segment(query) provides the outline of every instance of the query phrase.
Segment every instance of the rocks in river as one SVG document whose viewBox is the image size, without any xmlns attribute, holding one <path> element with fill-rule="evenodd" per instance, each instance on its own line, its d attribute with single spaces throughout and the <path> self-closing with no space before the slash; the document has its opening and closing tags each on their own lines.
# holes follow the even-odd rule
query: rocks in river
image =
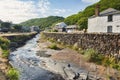
<svg viewBox="0 0 120 80">
<path fill-rule="evenodd" d="M 27 50 L 30 52 L 31 52 L 31 50 Z"/>
<path fill-rule="evenodd" d="M 39 51 L 35 54 L 38 56 L 43 57 L 50 57 L 51 55 L 50 54 L 46 54 L 46 51 Z"/>
<path fill-rule="evenodd" d="M 69 65 L 68 63 L 68 67 L 71 67 L 70 63 Z"/>
<path fill-rule="evenodd" d="M 75 75 L 73 78 L 75 80 L 79 78 L 80 76 L 80 74 L 78 73 L 76 74 Z"/>
</svg>

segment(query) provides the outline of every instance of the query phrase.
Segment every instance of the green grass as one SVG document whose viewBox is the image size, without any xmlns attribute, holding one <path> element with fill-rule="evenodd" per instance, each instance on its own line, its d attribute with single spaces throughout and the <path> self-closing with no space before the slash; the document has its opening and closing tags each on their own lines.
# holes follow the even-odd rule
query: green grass
<svg viewBox="0 0 120 80">
<path fill-rule="evenodd" d="M 118 62 L 115 61 L 117 60 L 113 57 L 107 56 L 107 57 L 104 55 L 100 54 L 96 51 L 93 49 L 87 49 L 86 51 L 85 49 L 83 56 L 84 54 L 85 59 L 90 62 L 93 62 L 99 65 L 102 65 L 106 67 L 110 67 L 115 69 L 120 70 L 120 61 Z"/>
<path fill-rule="evenodd" d="M 4 58 L 8 58 L 9 56 L 9 52 L 11 51 L 7 50 L 2 50 L 2 57 Z"/>
<path fill-rule="evenodd" d="M 8 58 L 9 54 L 9 47 L 10 41 L 6 38 L 0 37 L 0 45 L 2 52 L 2 57 L 4 58 Z"/>
<path fill-rule="evenodd" d="M 12 68 L 11 67 L 7 73 L 8 78 L 11 80 L 19 80 L 19 73 L 16 69 Z"/>
<path fill-rule="evenodd" d="M 48 48 L 56 50 L 59 49 L 55 43 L 54 43 L 50 45 L 49 44 Z"/>
</svg>

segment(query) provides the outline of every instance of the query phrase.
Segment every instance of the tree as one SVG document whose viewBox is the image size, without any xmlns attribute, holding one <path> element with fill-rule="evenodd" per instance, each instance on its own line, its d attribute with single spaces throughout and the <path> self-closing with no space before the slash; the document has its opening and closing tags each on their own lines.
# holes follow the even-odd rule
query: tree
<svg viewBox="0 0 120 80">
<path fill-rule="evenodd" d="M 13 26 L 13 30 L 16 32 L 21 32 L 22 28 L 22 25 L 19 25 L 17 24 Z"/>
<path fill-rule="evenodd" d="M 11 27 L 11 23 L 9 22 L 2 22 L 1 25 L 1 31 L 6 32 L 10 31 Z"/>
<path fill-rule="evenodd" d="M 78 29 L 80 30 L 87 29 L 88 18 L 86 17 L 84 17 L 80 19 L 77 24 L 79 25 Z"/>
</svg>

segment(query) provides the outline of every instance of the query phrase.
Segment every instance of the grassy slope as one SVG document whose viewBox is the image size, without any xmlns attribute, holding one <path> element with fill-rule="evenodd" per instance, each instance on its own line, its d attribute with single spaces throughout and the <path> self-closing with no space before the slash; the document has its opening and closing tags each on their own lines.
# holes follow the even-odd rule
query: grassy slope
<svg viewBox="0 0 120 80">
<path fill-rule="evenodd" d="M 53 16 L 48 16 L 50 17 L 42 18 L 38 18 L 29 20 L 21 23 L 21 25 L 28 26 L 34 26 L 32 25 L 36 26 L 40 26 L 41 29 L 43 29 L 47 28 L 51 26 L 55 23 L 59 22 L 64 21 L 64 18 L 63 17 Z"/>
</svg>

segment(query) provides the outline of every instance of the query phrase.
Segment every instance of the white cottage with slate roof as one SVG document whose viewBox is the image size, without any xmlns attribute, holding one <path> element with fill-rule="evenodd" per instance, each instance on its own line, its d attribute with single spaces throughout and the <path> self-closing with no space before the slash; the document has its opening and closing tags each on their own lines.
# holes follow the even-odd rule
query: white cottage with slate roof
<svg viewBox="0 0 120 80">
<path fill-rule="evenodd" d="M 93 17 L 88 18 L 88 32 L 91 33 L 95 33 L 97 32 L 102 33 L 120 33 L 120 11 L 116 10 L 117 9 L 110 8 L 104 11 L 99 13 L 99 6 L 97 6 L 95 11 L 95 15 L 91 16 Z"/>
<path fill-rule="evenodd" d="M 54 29 L 59 31 L 60 32 L 65 32 L 66 30 L 67 25 L 63 22 L 59 22 L 61 23 L 57 23 L 54 28 Z"/>
</svg>

